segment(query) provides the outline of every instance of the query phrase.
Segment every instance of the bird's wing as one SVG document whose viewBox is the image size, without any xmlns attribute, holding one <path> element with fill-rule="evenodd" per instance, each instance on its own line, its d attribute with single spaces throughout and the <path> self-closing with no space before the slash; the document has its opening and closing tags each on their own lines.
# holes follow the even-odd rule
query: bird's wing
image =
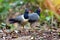
<svg viewBox="0 0 60 40">
<path fill-rule="evenodd" d="M 38 20 L 39 19 L 39 15 L 36 13 L 31 13 L 33 14 L 29 14 L 29 19 L 32 20 Z"/>
<path fill-rule="evenodd" d="M 17 15 L 16 20 L 23 22 L 23 21 L 27 21 L 28 20 L 24 18 L 24 15 L 19 15 L 21 16 L 18 16 Z"/>
<path fill-rule="evenodd" d="M 15 19 L 15 20 L 22 21 L 23 21 L 24 17 L 23 19 L 23 15 L 19 15 L 21 16 L 17 16 Z"/>
</svg>

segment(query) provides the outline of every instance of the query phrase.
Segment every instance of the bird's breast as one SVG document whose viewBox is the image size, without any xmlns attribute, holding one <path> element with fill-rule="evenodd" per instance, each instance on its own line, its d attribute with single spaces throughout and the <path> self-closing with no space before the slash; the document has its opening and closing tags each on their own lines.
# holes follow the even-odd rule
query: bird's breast
<svg viewBox="0 0 60 40">
<path fill-rule="evenodd" d="M 31 13 L 33 14 L 29 14 L 29 19 L 32 20 L 38 20 L 39 19 L 39 15 L 36 13 Z"/>
<path fill-rule="evenodd" d="M 29 19 L 25 19 L 23 14 L 22 16 L 21 16 L 23 20 L 21 21 L 23 22 L 27 22 L 28 20 Z"/>
</svg>

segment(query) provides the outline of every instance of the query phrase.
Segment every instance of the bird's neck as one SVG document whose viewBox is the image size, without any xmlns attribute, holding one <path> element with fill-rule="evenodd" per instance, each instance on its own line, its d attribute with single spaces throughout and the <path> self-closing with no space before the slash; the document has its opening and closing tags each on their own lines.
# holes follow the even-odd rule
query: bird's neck
<svg viewBox="0 0 60 40">
<path fill-rule="evenodd" d="M 40 9 L 37 9 L 36 12 L 40 17 Z"/>
<path fill-rule="evenodd" d="M 40 17 L 40 12 L 38 12 L 37 13 Z"/>
<path fill-rule="evenodd" d="M 25 19 L 28 19 L 28 13 L 25 13 L 24 16 Z"/>
</svg>

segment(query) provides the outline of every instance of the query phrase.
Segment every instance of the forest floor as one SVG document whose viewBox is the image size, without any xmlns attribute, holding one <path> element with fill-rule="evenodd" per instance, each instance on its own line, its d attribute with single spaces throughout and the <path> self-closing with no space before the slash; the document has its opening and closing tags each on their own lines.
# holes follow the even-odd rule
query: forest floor
<svg viewBox="0 0 60 40">
<path fill-rule="evenodd" d="M 5 39 L 6 40 L 60 40 L 60 35 L 58 33 L 60 32 L 58 32 L 60 29 L 60 28 L 58 28 L 59 30 L 54 29 L 53 31 L 47 30 L 36 30 L 38 31 L 34 30 L 36 31 L 30 33 L 26 32 L 21 32 L 23 33 L 19 34 L 17 38 L 10 38 L 12 39 L 8 38 L 10 39 Z M 0 40 L 4 40 L 4 39 L 0 38 Z M 15 33 L 15 35 L 16 35 L 16 34 Z M 19 35 L 20 35 L 20 36 L 19 37 Z"/>
<path fill-rule="evenodd" d="M 33 30 L 28 28 L 31 28 L 29 27 L 24 27 L 27 29 L 21 30 L 21 32 L 15 33 L 13 33 L 8 36 L 7 35 L 7 39 L 1 38 L 0 39 L 1 40 L 60 40 L 60 28 L 55 28 L 54 26 L 51 30 L 48 26 L 45 25 L 43 26 L 39 29 L 37 27 L 33 27 L 33 28 L 37 28 Z M 12 34 L 14 36 L 18 36 L 15 38 L 11 38 Z M 28 31 L 28 29 L 29 29 L 29 30 Z M 0 36 L 1 36 L 1 35 L 0 34 Z"/>
</svg>

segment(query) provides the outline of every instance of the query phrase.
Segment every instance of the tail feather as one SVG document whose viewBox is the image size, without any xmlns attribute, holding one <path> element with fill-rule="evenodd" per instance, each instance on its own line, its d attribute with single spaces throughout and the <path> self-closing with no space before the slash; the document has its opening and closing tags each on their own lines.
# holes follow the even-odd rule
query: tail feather
<svg viewBox="0 0 60 40">
<path fill-rule="evenodd" d="M 11 23 L 15 23 L 18 22 L 14 19 L 9 19 L 9 22 Z"/>
</svg>

